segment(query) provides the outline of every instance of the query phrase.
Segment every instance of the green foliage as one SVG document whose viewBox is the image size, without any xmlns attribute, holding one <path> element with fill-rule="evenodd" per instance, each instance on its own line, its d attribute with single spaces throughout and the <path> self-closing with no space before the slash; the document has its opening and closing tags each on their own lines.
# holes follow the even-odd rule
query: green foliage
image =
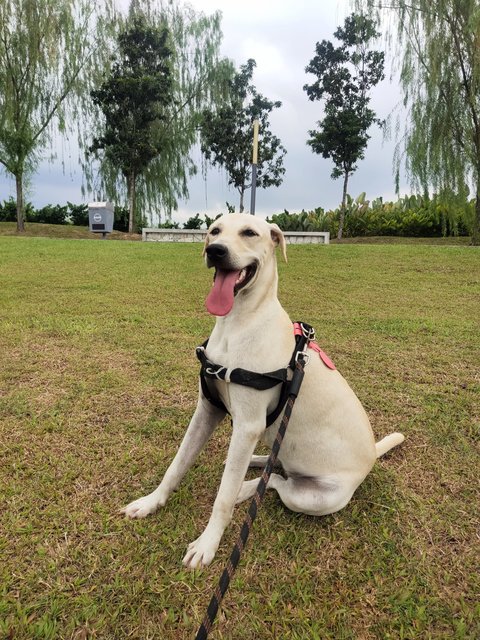
<svg viewBox="0 0 480 640">
<path fill-rule="evenodd" d="M 35 210 L 26 216 L 27 221 L 32 222 L 48 224 L 66 224 L 69 213 L 67 206 L 53 205 L 47 205 L 39 209 Z"/>
<path fill-rule="evenodd" d="M 103 133 L 93 139 L 90 151 L 94 152 L 103 151 L 103 161 L 119 169 L 126 181 L 129 204 L 129 221 L 128 230 L 132 233 L 136 207 L 136 183 L 154 158 L 160 155 L 165 144 L 163 124 L 168 118 L 173 102 L 173 82 L 171 68 L 172 50 L 169 45 L 169 31 L 166 24 L 151 25 L 143 13 L 132 10 L 124 30 L 118 36 L 118 51 L 109 75 L 100 88 L 91 92 L 93 103 L 101 109 L 104 119 Z"/>
<path fill-rule="evenodd" d="M 11 197 L 0 204 L 0 222 L 13 222 L 17 220 L 17 205 L 15 200 Z M 25 216 L 31 216 L 34 210 L 32 203 L 25 203 L 24 208 Z"/>
<path fill-rule="evenodd" d="M 283 213 L 273 215 L 271 219 L 266 219 L 270 222 L 275 223 L 284 231 L 302 231 L 311 232 L 328 230 L 330 221 L 322 208 L 319 207 L 312 211 L 307 212 L 304 210 L 298 214 L 291 214 L 285 209 Z"/>
<path fill-rule="evenodd" d="M 111 0 L 100 3 L 92 3 L 85 0 L 43 0 L 39 3 L 28 0 L 1 0 L 0 10 L 0 165 L 16 178 L 17 228 L 22 232 L 24 223 L 23 190 L 24 179 L 34 171 L 54 133 L 81 129 L 89 88 L 96 79 L 98 69 L 104 66 L 102 60 L 108 51 L 107 36 L 110 25 Z"/>
<path fill-rule="evenodd" d="M 468 235 L 474 210 L 474 201 L 469 202 L 457 197 L 434 196 L 432 199 L 419 196 L 406 196 L 394 202 L 383 202 L 382 198 L 377 198 L 370 203 L 362 192 L 355 200 L 349 194 L 346 199 L 344 233 L 344 237 L 373 236 L 438 237 Z M 333 237 L 338 233 L 339 217 L 339 209 L 326 212 L 320 208 L 310 211 L 291 214 L 287 211 L 272 216 L 269 221 L 278 224 L 283 231 L 328 231 Z"/>
<path fill-rule="evenodd" d="M 39 209 L 35 209 L 31 203 L 26 203 L 25 208 L 25 218 L 27 222 L 59 225 L 72 224 L 78 226 L 89 226 L 88 204 L 75 204 L 68 202 L 65 206 L 49 204 Z M 0 222 L 16 221 L 16 201 L 12 198 L 0 204 Z M 117 207 L 115 211 L 115 221 L 114 226 L 116 230 L 125 231 L 128 229 L 128 210 Z M 142 218 L 138 221 L 140 226 L 146 226 L 146 220 Z"/>
<path fill-rule="evenodd" d="M 201 229 L 201 227 L 204 221 L 200 216 L 198 213 L 191 217 L 184 223 L 183 228 L 186 229 L 191 229 L 196 230 Z"/>
<path fill-rule="evenodd" d="M 146 119 L 151 135 L 142 135 L 141 157 L 148 159 L 136 181 L 135 192 L 138 208 L 148 213 L 162 211 L 167 218 L 177 206 L 177 198 L 188 198 L 187 181 L 197 170 L 190 156 L 190 150 L 197 140 L 199 115 L 203 109 L 224 97 L 227 79 L 231 76 L 231 63 L 219 57 L 221 37 L 220 12 L 208 16 L 177 0 L 138 0 L 132 3 L 129 17 L 123 29 L 125 34 L 132 26 L 134 18 L 143 16 L 145 32 L 169 34 L 159 50 L 149 49 L 148 59 L 144 59 L 142 50 L 136 53 L 138 76 L 128 69 L 128 60 L 125 59 L 125 69 L 132 72 L 132 90 L 134 80 L 138 88 L 138 108 L 140 113 L 142 94 L 147 108 L 152 110 Z M 107 197 L 117 204 L 124 203 L 128 196 L 128 187 L 118 163 L 105 158 L 100 167 L 100 176 L 97 176 L 97 167 L 90 156 L 83 164 L 89 191 L 98 190 L 99 181 Z M 149 69 L 153 65 L 159 68 L 154 74 L 163 84 L 163 95 L 155 82 L 151 83 Z M 124 136 L 128 136 L 123 123 L 119 128 Z M 116 60 L 122 59 L 117 50 Z"/>
<path fill-rule="evenodd" d="M 339 238 L 342 233 L 345 201 L 349 176 L 356 170 L 358 161 L 363 159 L 367 144 L 370 137 L 367 132 L 373 123 L 381 124 L 373 110 L 369 107 L 370 99 L 368 92 L 384 78 L 384 52 L 368 50 L 369 45 L 378 35 L 375 22 L 366 16 L 353 14 L 345 19 L 344 26 L 337 29 L 333 35 L 340 41 L 340 45 L 336 47 L 329 41 L 324 40 L 316 44 L 316 54 L 304 70 L 318 77 L 312 84 L 306 84 L 304 88 L 310 100 L 325 100 L 324 117 L 318 123 L 318 130 L 311 130 L 308 142 L 314 152 L 332 160 L 334 164 L 332 178 L 344 177 L 343 194 L 339 225 Z"/>
<path fill-rule="evenodd" d="M 367 92 L 384 78 L 384 52 L 368 51 L 368 44 L 378 36 L 375 23 L 365 16 L 353 14 L 345 19 L 344 27 L 339 27 L 333 35 L 342 43 L 337 48 L 329 41 L 324 40 L 316 45 L 316 54 L 306 68 L 306 72 L 317 76 L 317 81 L 303 87 L 311 101 L 325 99 L 325 118 L 319 122 L 319 131 L 310 131 L 309 144 L 315 152 L 333 160 L 335 167 L 332 173 L 333 178 L 355 171 L 357 161 L 362 158 L 369 138 L 367 131 L 374 122 L 380 124 L 373 111 L 368 106 L 370 99 Z"/>
<path fill-rule="evenodd" d="M 222 216 L 219 214 L 213 218 L 209 217 L 206 213 L 205 216 L 205 220 L 206 228 L 208 229 L 213 223 L 217 219 Z M 230 213 L 232 213 L 231 211 Z"/>
<path fill-rule="evenodd" d="M 67 205 L 69 212 L 69 219 L 73 225 L 82 226 L 89 226 L 89 220 L 88 205 L 86 204 L 75 205 L 67 201 Z"/>
<path fill-rule="evenodd" d="M 478 0 L 417 0 L 413 3 L 406 0 L 399 0 L 381 11 L 373 0 L 357 0 L 358 5 L 367 5 L 381 17 L 389 29 L 394 51 L 399 63 L 403 101 L 408 110 L 405 119 L 405 131 L 401 132 L 394 159 L 398 184 L 400 168 L 404 161 L 407 172 L 415 189 L 442 191 L 447 190 L 465 194 L 473 187 L 476 200 L 476 208 L 473 220 L 472 241 L 480 244 L 480 59 L 479 53 L 480 14 Z"/>
<path fill-rule="evenodd" d="M 118 231 L 129 233 L 129 228 L 130 212 L 128 208 L 115 205 L 114 210 L 114 223 L 113 228 Z M 136 213 L 136 216 L 134 220 L 134 229 L 140 234 L 142 228 L 148 226 L 146 218 Z"/>
<path fill-rule="evenodd" d="M 249 59 L 234 76 L 230 83 L 230 99 L 217 110 L 206 109 L 203 113 L 200 127 L 202 151 L 208 161 L 225 169 L 229 177 L 228 182 L 238 190 L 240 195 L 240 212 L 244 211 L 244 194 L 246 189 L 251 187 L 251 176 L 253 125 L 255 119 L 259 119 L 259 138 L 257 172 L 257 188 L 265 188 L 281 185 L 285 170 L 283 166 L 283 158 L 286 152 L 279 138 L 270 132 L 269 116 L 272 111 L 281 106 L 281 102 L 269 100 L 257 92 L 251 81 L 256 64 L 253 59 Z"/>
<path fill-rule="evenodd" d="M 172 220 L 167 220 L 157 226 L 159 227 L 157 228 L 164 229 L 178 229 L 180 228 L 179 223 Z"/>
</svg>

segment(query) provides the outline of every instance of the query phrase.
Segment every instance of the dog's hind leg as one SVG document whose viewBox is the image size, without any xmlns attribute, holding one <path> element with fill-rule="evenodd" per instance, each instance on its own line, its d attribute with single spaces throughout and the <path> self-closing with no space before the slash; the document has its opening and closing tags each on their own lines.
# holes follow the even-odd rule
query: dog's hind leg
<svg viewBox="0 0 480 640">
<path fill-rule="evenodd" d="M 208 402 L 201 394 L 198 401 L 196 410 L 192 418 L 178 451 L 159 486 L 151 493 L 130 503 L 120 511 L 130 518 L 143 518 L 152 513 L 165 504 L 172 492 L 177 488 L 184 476 L 192 465 L 213 431 L 225 415 L 225 412 L 218 409 Z"/>
<path fill-rule="evenodd" d="M 284 478 L 278 474 L 272 473 L 267 488 L 276 490 L 285 506 L 292 511 L 314 516 L 320 516 L 330 514 L 340 510 L 350 501 L 357 484 L 352 487 L 350 483 L 343 484 L 335 480 L 308 478 L 299 476 Z M 237 504 L 254 496 L 258 483 L 258 479 L 244 482 L 237 498 Z"/>
<path fill-rule="evenodd" d="M 249 468 L 264 468 L 268 460 L 269 456 L 267 455 L 253 455 L 249 464 Z M 273 468 L 282 469 L 282 466 L 279 460 L 277 460 Z"/>
<path fill-rule="evenodd" d="M 249 464 L 249 468 L 263 468 L 265 465 L 267 461 L 269 456 L 267 455 L 253 455 Z"/>
</svg>

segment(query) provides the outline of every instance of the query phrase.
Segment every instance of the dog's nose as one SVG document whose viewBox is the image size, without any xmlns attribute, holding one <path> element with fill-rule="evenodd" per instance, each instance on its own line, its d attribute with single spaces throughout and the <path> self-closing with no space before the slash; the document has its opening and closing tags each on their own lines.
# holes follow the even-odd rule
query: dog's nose
<svg viewBox="0 0 480 640">
<path fill-rule="evenodd" d="M 209 258 L 214 261 L 222 260 L 226 258 L 228 254 L 228 248 L 224 245 L 215 243 L 210 245 L 206 248 L 206 253 Z"/>
</svg>

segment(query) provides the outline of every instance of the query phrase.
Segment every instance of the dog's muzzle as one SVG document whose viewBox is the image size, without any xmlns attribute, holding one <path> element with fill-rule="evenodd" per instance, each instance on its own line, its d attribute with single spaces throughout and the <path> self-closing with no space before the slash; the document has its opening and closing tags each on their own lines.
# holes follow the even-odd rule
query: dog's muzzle
<svg viewBox="0 0 480 640">
<path fill-rule="evenodd" d="M 207 256 L 207 265 L 209 268 L 214 266 L 222 268 L 228 268 L 227 264 L 229 257 L 229 251 L 228 247 L 222 244 L 217 243 L 213 243 L 208 246 L 205 251 Z"/>
<path fill-rule="evenodd" d="M 244 288 L 253 278 L 257 270 L 257 263 L 255 262 L 242 268 L 233 265 L 231 259 L 231 255 L 227 246 L 219 243 L 214 243 L 205 248 L 207 267 L 215 267 L 215 274 L 212 288 L 207 298 L 206 303 L 207 309 L 212 315 L 221 316 L 227 315 L 231 311 L 234 302 L 234 298 L 240 290 Z"/>
</svg>

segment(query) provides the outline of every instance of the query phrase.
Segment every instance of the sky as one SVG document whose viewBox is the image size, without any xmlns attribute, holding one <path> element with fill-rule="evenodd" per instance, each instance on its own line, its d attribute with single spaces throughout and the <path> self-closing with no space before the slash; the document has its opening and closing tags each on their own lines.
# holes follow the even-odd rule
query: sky
<svg viewBox="0 0 480 640">
<path fill-rule="evenodd" d="M 193 7 L 208 14 L 220 9 L 222 13 L 223 41 L 220 54 L 231 59 L 237 67 L 253 57 L 257 62 L 252 81 L 259 92 L 271 100 L 280 100 L 283 106 L 271 114 L 271 129 L 281 140 L 288 153 L 283 161 L 286 171 L 282 186 L 256 191 L 256 213 L 263 216 L 286 210 L 294 212 L 322 207 L 326 209 L 335 208 L 341 200 L 342 179 L 331 180 L 332 162 L 314 154 L 306 143 L 309 129 L 314 129 L 322 114 L 321 103 L 308 101 L 303 85 L 314 81 L 314 76 L 305 73 L 305 68 L 315 53 L 315 43 L 323 39 L 333 39 L 333 33 L 351 11 L 350 0 L 244 0 L 240 3 L 226 0 L 189 0 Z M 74 142 L 59 141 L 56 162 L 43 161 L 30 182 L 26 198 L 38 208 L 50 203 L 57 204 L 88 202 L 88 197 L 81 194 L 82 175 L 77 163 L 78 151 Z M 369 132 L 371 136 L 364 158 L 349 183 L 349 193 L 355 197 L 365 190 L 369 200 L 382 195 L 385 199 L 396 199 L 393 174 L 394 139 L 386 140 L 378 127 L 373 126 Z M 213 168 L 208 171 L 206 181 L 200 173 L 189 181 L 190 200 L 179 202 L 179 210 L 173 213 L 173 219 L 182 222 L 197 213 L 209 215 L 226 212 L 226 201 L 238 207 L 238 192 L 229 187 L 225 171 Z M 373 90 L 371 105 L 381 120 L 398 111 L 400 96 L 397 82 L 390 82 L 388 72 L 386 79 Z M 0 173 L 0 202 L 15 193 L 13 180 Z M 193 157 L 200 169 L 200 152 L 193 150 Z M 401 185 L 401 193 L 409 192 L 406 185 Z M 245 202 L 249 206 L 251 196 L 247 192 Z"/>
</svg>

